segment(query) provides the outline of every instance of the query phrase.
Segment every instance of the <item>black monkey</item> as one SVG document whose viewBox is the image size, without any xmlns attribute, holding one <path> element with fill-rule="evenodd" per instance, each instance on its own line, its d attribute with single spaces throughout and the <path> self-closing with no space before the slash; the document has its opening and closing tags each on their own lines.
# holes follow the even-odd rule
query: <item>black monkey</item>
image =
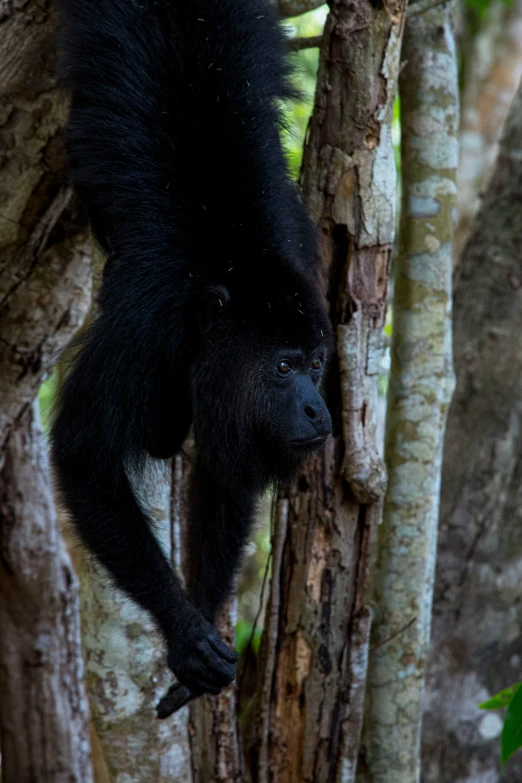
<svg viewBox="0 0 522 783">
<path fill-rule="evenodd" d="M 94 235 L 109 259 L 99 297 L 100 313 L 82 340 L 82 350 L 63 388 L 52 436 L 53 459 L 61 491 L 82 539 L 125 592 L 153 615 L 167 642 L 168 664 L 180 682 L 164 715 L 203 692 L 217 693 L 234 678 L 236 654 L 223 643 L 212 623 L 230 589 L 258 496 L 268 486 L 291 478 L 306 456 L 323 443 L 331 429 L 330 415 L 318 390 L 332 335 L 319 287 L 319 253 L 316 232 L 288 175 L 280 142 L 281 100 L 292 96 L 283 38 L 269 4 L 258 0 L 64 0 L 64 75 L 72 100 L 66 141 L 76 188 L 89 213 Z M 146 457 L 168 458 L 178 450 L 192 425 L 198 453 L 190 525 L 191 574 L 186 594 L 160 550 L 127 475 L 137 475 Z"/>
</svg>

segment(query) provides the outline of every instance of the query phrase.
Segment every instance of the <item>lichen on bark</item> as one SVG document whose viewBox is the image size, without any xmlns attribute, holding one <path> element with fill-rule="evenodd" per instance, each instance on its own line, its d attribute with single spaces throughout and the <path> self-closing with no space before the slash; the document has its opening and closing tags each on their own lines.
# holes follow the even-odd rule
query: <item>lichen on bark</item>
<svg viewBox="0 0 522 783">
<path fill-rule="evenodd" d="M 414 783 L 420 776 L 420 737 L 426 660 L 429 644 L 437 532 L 440 470 L 445 419 L 454 384 L 451 347 L 451 303 L 452 247 L 458 151 L 458 90 L 456 56 L 449 6 L 440 6 L 407 18 L 402 53 L 404 64 L 400 78 L 401 117 L 402 203 L 398 256 L 395 263 L 395 285 L 392 354 L 385 451 L 389 480 L 384 506 L 383 524 L 379 531 L 373 600 L 375 609 L 369 665 L 364 737 L 358 781 L 377 783 Z"/>
</svg>

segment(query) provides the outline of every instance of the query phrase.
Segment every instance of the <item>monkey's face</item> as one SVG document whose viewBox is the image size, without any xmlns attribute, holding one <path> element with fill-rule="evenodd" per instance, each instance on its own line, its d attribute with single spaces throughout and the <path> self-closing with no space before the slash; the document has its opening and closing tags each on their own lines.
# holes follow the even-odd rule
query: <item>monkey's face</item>
<svg viewBox="0 0 522 783">
<path fill-rule="evenodd" d="M 325 348 L 321 345 L 309 353 L 299 349 L 288 349 L 277 352 L 265 366 L 259 392 L 259 409 L 262 413 L 259 422 L 261 433 L 281 447 L 300 453 L 308 453 L 322 446 L 332 429 L 331 417 L 319 390 L 324 370 L 325 358 Z"/>
<path fill-rule="evenodd" d="M 331 418 L 320 390 L 327 359 L 327 345 L 320 343 L 311 349 L 273 344 L 266 335 L 252 333 L 241 324 L 223 319 L 204 340 L 192 373 L 192 389 L 195 439 L 202 459 L 216 479 L 231 486 L 256 486 L 262 489 L 269 483 L 289 479 L 309 454 L 322 446 L 332 429 Z"/>
</svg>

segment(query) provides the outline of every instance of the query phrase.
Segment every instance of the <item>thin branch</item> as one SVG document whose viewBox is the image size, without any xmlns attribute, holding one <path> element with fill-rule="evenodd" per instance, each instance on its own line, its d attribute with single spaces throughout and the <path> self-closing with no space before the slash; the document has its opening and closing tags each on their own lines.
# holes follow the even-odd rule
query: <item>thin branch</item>
<svg viewBox="0 0 522 783">
<path fill-rule="evenodd" d="M 280 585 L 283 551 L 287 532 L 289 505 L 288 500 L 275 498 L 274 525 L 272 544 L 272 583 L 265 627 L 267 648 L 265 662 L 264 680 L 262 689 L 261 706 L 262 742 L 259 752 L 259 763 L 258 770 L 259 780 L 263 783 L 268 783 L 268 756 L 270 705 L 271 701 L 269 695 L 272 688 L 277 644 L 280 602 Z"/>
<path fill-rule="evenodd" d="M 280 18 L 288 18 L 301 15 L 317 8 L 324 4 L 324 0 L 276 0 L 276 3 Z"/>
<path fill-rule="evenodd" d="M 302 37 L 297 37 L 288 39 L 288 44 L 289 48 L 293 51 L 298 51 L 310 48 L 320 47 L 322 41 L 323 35 L 316 35 L 318 36 Z"/>
<path fill-rule="evenodd" d="M 371 646 L 370 650 L 372 651 L 381 647 L 387 644 L 406 630 L 413 625 L 416 620 L 417 620 L 417 616 L 414 616 L 409 622 L 400 628 L 395 632 L 383 640 Z"/>
<path fill-rule="evenodd" d="M 410 18 L 425 13 L 433 8 L 443 5 L 451 1 L 449 0 L 418 0 L 418 1 L 408 6 L 407 11 L 407 17 Z"/>
</svg>

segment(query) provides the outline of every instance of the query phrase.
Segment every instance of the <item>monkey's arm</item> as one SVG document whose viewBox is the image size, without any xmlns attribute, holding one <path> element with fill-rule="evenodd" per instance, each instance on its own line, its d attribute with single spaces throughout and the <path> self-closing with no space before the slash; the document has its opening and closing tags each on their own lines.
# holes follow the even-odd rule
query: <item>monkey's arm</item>
<svg viewBox="0 0 522 783">
<path fill-rule="evenodd" d="M 196 692 L 216 692 L 233 679 L 236 656 L 221 640 L 218 634 L 185 594 L 152 534 L 146 515 L 131 489 L 126 470 L 138 471 L 146 450 L 146 443 L 163 424 L 156 417 L 156 401 L 150 390 L 155 373 L 154 364 L 140 353 L 148 348 L 143 343 L 138 347 L 123 338 L 121 322 L 107 324 L 102 317 L 94 326 L 78 361 L 66 382 L 61 397 L 61 407 L 52 431 L 53 459 L 64 500 L 82 540 L 107 569 L 117 585 L 153 616 L 167 643 L 169 665 L 180 681 Z M 178 430 L 170 433 L 172 448 L 179 447 L 190 425 L 190 411 L 182 409 L 182 396 L 171 401 L 178 418 Z M 133 377 L 134 362 L 128 352 L 138 352 L 137 364 L 143 370 Z"/>
<path fill-rule="evenodd" d="M 232 591 L 246 541 L 251 529 L 256 506 L 256 495 L 247 490 L 232 491 L 219 487 L 212 481 L 205 468 L 197 464 L 191 478 L 191 492 L 190 515 L 187 534 L 188 560 L 188 589 L 191 599 L 209 621 L 214 623 L 218 613 Z"/>
</svg>

